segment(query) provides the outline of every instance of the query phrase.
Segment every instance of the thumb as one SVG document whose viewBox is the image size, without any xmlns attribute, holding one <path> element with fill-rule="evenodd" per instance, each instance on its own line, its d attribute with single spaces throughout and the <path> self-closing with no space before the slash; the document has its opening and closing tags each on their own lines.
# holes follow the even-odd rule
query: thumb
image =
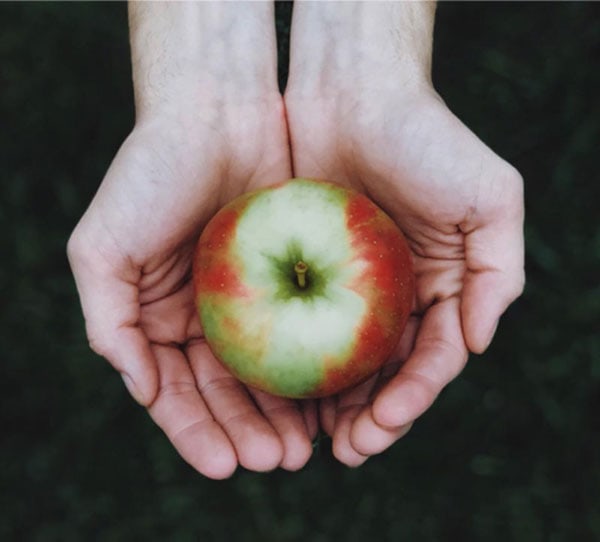
<svg viewBox="0 0 600 542">
<path fill-rule="evenodd" d="M 124 266 L 120 273 L 117 267 L 110 266 L 100 253 L 92 248 L 90 243 L 83 243 L 79 234 L 74 234 L 69 241 L 67 252 L 76 283 L 86 323 L 86 330 L 90 346 L 96 353 L 106 358 L 116 370 L 120 372 L 127 388 L 136 401 L 144 406 L 150 405 L 156 396 L 158 388 L 157 364 L 145 334 L 138 324 L 140 312 L 138 297 L 137 277 L 140 271 Z"/>
<path fill-rule="evenodd" d="M 507 308 L 523 291 L 525 277 L 524 270 L 524 250 L 523 227 L 524 212 L 522 182 L 517 172 L 494 191 L 501 196 L 496 198 L 493 208 L 482 209 L 475 213 L 469 224 L 464 225 L 465 237 L 466 271 L 462 296 L 461 313 L 464 334 L 467 346 L 472 352 L 481 353 L 489 346 L 501 316 Z"/>
</svg>

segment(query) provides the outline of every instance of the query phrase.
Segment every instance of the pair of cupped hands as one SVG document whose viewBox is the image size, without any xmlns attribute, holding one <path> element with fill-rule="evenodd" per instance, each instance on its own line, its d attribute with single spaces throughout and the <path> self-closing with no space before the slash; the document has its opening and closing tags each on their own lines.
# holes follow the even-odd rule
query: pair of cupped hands
<svg viewBox="0 0 600 542">
<path fill-rule="evenodd" d="M 482 353 L 489 345 L 501 314 L 523 289 L 523 199 L 521 178 L 515 169 L 492 152 L 449 111 L 426 77 L 395 68 L 358 72 L 352 62 L 338 62 L 324 70 L 315 70 L 310 61 L 293 52 L 289 81 L 284 97 L 278 92 L 274 66 L 267 77 L 213 70 L 202 89 L 179 78 L 162 94 L 145 94 L 136 88 L 136 124 L 115 157 L 93 201 L 70 238 L 68 253 L 80 295 L 91 347 L 119 370 L 131 395 L 145 407 L 185 460 L 209 478 L 228 478 L 239 465 L 254 471 L 301 469 L 310 458 L 319 428 L 332 437 L 333 455 L 345 465 L 358 466 L 402 437 L 442 390 L 464 368 L 469 352 Z M 368 381 L 337 396 L 318 400 L 294 400 L 276 397 L 243 385 L 228 373 L 213 356 L 205 343 L 193 299 L 190 268 L 195 244 L 205 224 L 225 204 L 240 194 L 294 177 L 324 178 L 365 193 L 385 210 L 405 234 L 412 253 L 416 284 L 414 307 L 406 331 L 388 363 Z"/>
</svg>

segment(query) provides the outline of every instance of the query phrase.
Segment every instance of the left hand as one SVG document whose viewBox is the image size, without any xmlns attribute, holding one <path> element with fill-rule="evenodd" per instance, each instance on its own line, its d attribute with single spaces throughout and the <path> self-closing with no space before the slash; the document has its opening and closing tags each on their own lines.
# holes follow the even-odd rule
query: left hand
<svg viewBox="0 0 600 542">
<path fill-rule="evenodd" d="M 334 398 L 322 400 L 320 410 L 322 428 L 333 437 L 333 454 L 346 465 L 356 466 L 389 446 L 409 430 L 413 421 L 429 408 L 442 389 L 462 371 L 470 351 L 480 353 L 488 347 L 499 319 L 510 303 L 522 292 L 524 280 L 523 261 L 523 194 L 521 177 L 515 169 L 491 151 L 449 111 L 422 73 L 405 66 L 382 67 L 365 61 L 365 50 L 329 50 L 326 56 L 301 28 L 311 20 L 311 7 L 294 15 L 300 27 L 291 51 L 303 51 L 292 58 L 286 101 L 295 175 L 328 179 L 364 192 L 389 213 L 406 236 L 412 252 L 416 283 L 415 309 L 395 354 L 378 374 L 365 383 Z M 311 61 L 302 62 L 305 54 Z"/>
</svg>

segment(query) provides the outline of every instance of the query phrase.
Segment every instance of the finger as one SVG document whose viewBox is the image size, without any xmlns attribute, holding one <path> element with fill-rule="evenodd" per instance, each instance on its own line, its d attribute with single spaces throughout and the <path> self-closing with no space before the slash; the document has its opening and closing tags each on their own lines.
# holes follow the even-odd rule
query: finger
<svg viewBox="0 0 600 542">
<path fill-rule="evenodd" d="M 416 340 L 413 352 L 394 378 L 380 391 L 373 404 L 373 418 L 377 424 L 385 428 L 396 428 L 409 424 L 429 408 L 443 387 L 458 375 L 464 367 L 468 356 L 462 333 L 459 309 L 459 298 L 451 297 L 430 307 L 424 315 Z"/>
<path fill-rule="evenodd" d="M 198 388 L 214 417 L 229 437 L 235 448 L 240 464 L 250 470 L 262 472 L 275 469 L 283 460 L 283 445 L 276 431 L 259 410 L 241 382 L 232 376 L 214 357 L 205 342 L 199 341 L 190 344 L 186 349 Z"/>
<path fill-rule="evenodd" d="M 247 388 L 264 415 L 278 434 L 283 446 L 283 457 L 280 466 L 288 471 L 296 471 L 304 467 L 312 454 L 312 448 L 311 439 L 308 434 L 303 415 L 296 401 L 275 396 L 253 388 Z"/>
<path fill-rule="evenodd" d="M 318 402 L 315 400 L 303 400 L 300 405 L 308 435 L 312 443 L 317 436 L 319 428 L 318 413 Z"/>
<path fill-rule="evenodd" d="M 422 317 L 419 315 L 412 314 L 409 318 L 397 346 L 390 359 L 391 363 L 393 364 L 398 362 L 403 363 L 407 360 L 414 348 L 415 342 L 421 323 Z"/>
<path fill-rule="evenodd" d="M 106 260 L 79 237 L 75 233 L 69 242 L 68 255 L 78 290 L 85 320 L 88 339 L 92 350 L 107 359 L 115 369 L 121 373 L 130 393 L 141 404 L 146 406 L 152 403 L 158 390 L 158 377 L 157 364 L 144 331 L 139 327 L 140 307 L 138 300 L 138 289 L 136 284 L 139 277 L 139 270 L 127 266 L 120 270 L 108 265 Z"/>
<path fill-rule="evenodd" d="M 394 351 L 388 360 L 380 369 L 378 378 L 374 388 L 371 394 L 371 398 L 375 397 L 379 392 L 398 372 L 400 368 L 405 362 L 414 348 L 415 339 L 421 323 L 421 316 L 411 315 L 407 323 L 400 340 Z"/>
<path fill-rule="evenodd" d="M 336 395 L 331 397 L 326 397 L 321 399 L 319 403 L 319 416 L 322 429 L 328 436 L 332 437 L 334 432 L 337 403 L 337 399 Z"/>
<path fill-rule="evenodd" d="M 370 395 L 377 381 L 378 375 L 375 375 L 367 381 L 347 392 L 341 394 L 338 401 L 332 447 L 333 454 L 340 461 L 348 466 L 355 467 L 360 465 L 368 459 L 368 455 L 359 453 L 352 445 L 350 438 L 350 434 L 353 423 L 356 418 L 370 399 Z"/>
<path fill-rule="evenodd" d="M 461 310 L 467 347 L 475 353 L 482 353 L 489 346 L 494 334 L 500 317 L 511 303 L 522 293 L 524 284 L 524 271 L 523 206 L 522 181 L 516 172 L 502 187 L 502 206 L 491 212 L 477 214 L 463 227 L 466 231 L 465 240 L 465 250 L 467 270 L 465 275 Z"/>
<path fill-rule="evenodd" d="M 371 407 L 367 405 L 367 407 L 362 409 L 354 421 L 350 430 L 349 440 L 353 448 L 356 452 L 365 456 L 370 456 L 378 454 L 385 450 L 398 440 L 408 433 L 413 424 L 411 423 L 399 427 L 389 428 L 385 428 L 377 424 L 374 420 Z"/>
<path fill-rule="evenodd" d="M 193 301 L 194 297 L 192 283 L 188 282 L 179 289 L 169 295 L 143 305 L 139 322 L 151 342 L 161 344 L 184 344 L 191 338 L 202 338 L 202 331 Z M 166 313 L 170 316 L 165 318 Z"/>
<path fill-rule="evenodd" d="M 371 397 L 392 378 L 397 372 L 399 368 L 412 350 L 414 343 L 416 334 L 422 319 L 418 316 L 412 315 L 409 319 L 400 341 L 389 360 L 382 368 L 370 393 Z M 337 396 L 322 399 L 320 403 L 320 413 L 321 425 L 323 429 L 328 435 L 333 437 L 336 420 L 338 400 Z M 351 436 L 350 443 L 360 455 L 360 450 L 355 447 Z M 363 408 L 370 408 L 368 404 Z M 352 435 L 352 427 L 349 434 Z"/>
<path fill-rule="evenodd" d="M 157 360 L 160 378 L 159 394 L 148 410 L 153 420 L 161 427 L 182 457 L 194 468 L 209 478 L 222 479 L 231 476 L 237 467 L 237 458 L 233 446 L 221 427 L 217 424 L 197 389 L 195 380 L 185 356 L 179 349 L 162 346 L 154 346 L 153 350 Z"/>
<path fill-rule="evenodd" d="M 350 430 L 349 440 L 352 446 L 359 454 L 370 456 L 381 453 L 409 431 L 412 424 L 391 428 L 385 428 L 378 425 L 373 418 L 372 405 L 368 402 L 355 419 Z M 412 351 L 414 347 L 415 338 L 421 322 L 421 318 L 417 316 L 411 316 L 395 351 L 390 359 L 382 368 L 371 397 L 376 396 L 397 373 Z"/>
</svg>

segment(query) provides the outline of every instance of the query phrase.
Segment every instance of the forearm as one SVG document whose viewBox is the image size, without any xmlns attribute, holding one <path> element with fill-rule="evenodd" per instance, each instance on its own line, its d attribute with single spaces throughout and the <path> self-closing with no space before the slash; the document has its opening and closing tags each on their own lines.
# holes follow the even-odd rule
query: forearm
<svg viewBox="0 0 600 542">
<path fill-rule="evenodd" d="M 403 78 L 412 80 L 419 84 L 430 83 L 431 61 L 435 2 L 362 2 L 336 3 L 310 1 L 297 3 L 294 9 L 292 33 L 290 72 L 290 85 L 294 88 L 302 87 L 304 81 L 318 81 L 322 88 L 338 88 L 341 73 L 345 78 L 351 72 L 355 83 L 362 84 L 376 76 L 378 83 L 387 75 L 391 79 Z"/>
<path fill-rule="evenodd" d="M 173 102 L 194 103 L 216 96 L 225 103 L 232 94 L 238 95 L 243 88 L 250 98 L 277 90 L 276 47 L 272 3 L 202 2 L 130 2 L 129 17 L 132 64 L 137 119 L 149 112 L 172 107 Z"/>
</svg>

